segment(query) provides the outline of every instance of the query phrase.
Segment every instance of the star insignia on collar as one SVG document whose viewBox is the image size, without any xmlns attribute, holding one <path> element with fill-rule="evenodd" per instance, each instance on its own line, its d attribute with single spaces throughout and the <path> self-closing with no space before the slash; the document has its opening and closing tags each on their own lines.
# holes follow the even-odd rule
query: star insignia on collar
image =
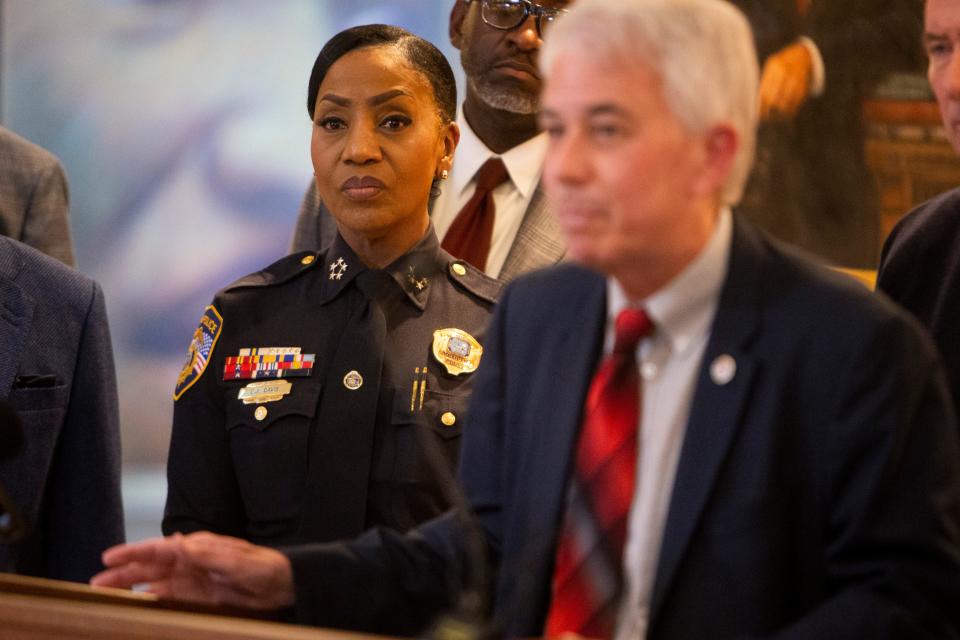
<svg viewBox="0 0 960 640">
<path fill-rule="evenodd" d="M 423 291 L 426 287 L 428 283 L 428 277 L 418 278 L 414 266 L 410 265 L 407 276 L 407 280 L 410 286 L 414 288 L 418 291 Z"/>
<path fill-rule="evenodd" d="M 340 280 L 344 274 L 348 267 L 342 256 L 337 258 L 337 260 L 329 265 L 330 274 L 329 277 L 330 280 Z"/>
</svg>

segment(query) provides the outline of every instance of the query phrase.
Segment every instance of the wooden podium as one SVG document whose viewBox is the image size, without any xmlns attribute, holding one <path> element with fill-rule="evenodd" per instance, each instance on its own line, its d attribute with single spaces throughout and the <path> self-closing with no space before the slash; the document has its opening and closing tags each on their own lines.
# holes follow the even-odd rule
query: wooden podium
<svg viewBox="0 0 960 640">
<path fill-rule="evenodd" d="M 0 639 L 13 640 L 275 640 L 373 640 L 373 636 L 310 628 L 246 617 L 237 617 L 236 613 L 212 608 L 162 602 L 153 595 L 113 589 L 94 589 L 82 584 L 26 577 L 0 573 Z"/>
</svg>

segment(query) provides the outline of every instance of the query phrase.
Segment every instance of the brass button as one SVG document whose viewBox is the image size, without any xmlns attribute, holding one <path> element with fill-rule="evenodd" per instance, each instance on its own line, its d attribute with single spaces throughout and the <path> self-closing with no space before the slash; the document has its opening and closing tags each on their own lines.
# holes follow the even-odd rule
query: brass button
<svg viewBox="0 0 960 640">
<path fill-rule="evenodd" d="M 467 271 L 464 265 L 460 263 L 454 263 L 451 268 L 454 274 L 460 276 L 464 276 Z"/>
<path fill-rule="evenodd" d="M 453 426 L 456 422 L 456 416 L 451 412 L 446 412 L 442 414 L 441 419 L 442 424 L 446 426 Z"/>
<path fill-rule="evenodd" d="M 262 406 L 258 406 L 254 413 L 255 420 L 261 421 L 265 419 L 268 413 L 267 407 Z"/>
<path fill-rule="evenodd" d="M 308 265 L 312 264 L 315 260 L 315 256 L 311 255 L 307 255 L 309 256 L 306 256 L 301 259 L 301 263 L 304 265 Z"/>
</svg>

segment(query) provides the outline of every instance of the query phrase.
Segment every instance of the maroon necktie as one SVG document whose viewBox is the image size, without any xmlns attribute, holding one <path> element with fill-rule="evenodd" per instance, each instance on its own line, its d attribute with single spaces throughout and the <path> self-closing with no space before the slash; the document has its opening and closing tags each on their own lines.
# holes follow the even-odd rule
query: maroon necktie
<svg viewBox="0 0 960 640">
<path fill-rule="evenodd" d="M 492 191 L 509 177 L 502 159 L 495 157 L 487 160 L 476 173 L 475 192 L 458 214 L 442 241 L 442 248 L 454 256 L 464 260 L 484 271 L 490 247 L 495 215 L 495 207 Z"/>
<path fill-rule="evenodd" d="M 627 525 L 634 489 L 637 460 L 637 434 L 640 416 L 640 387 L 635 352 L 640 340 L 651 331 L 652 325 L 644 310 L 627 308 L 616 317 L 614 351 L 601 363 L 591 383 L 586 402 L 582 429 L 579 437 L 568 505 L 558 543 L 552 590 L 552 598 L 546 624 L 546 635 L 550 638 L 569 631 L 593 638 L 609 638 L 612 634 L 623 589 L 622 558 L 626 539 Z"/>
</svg>

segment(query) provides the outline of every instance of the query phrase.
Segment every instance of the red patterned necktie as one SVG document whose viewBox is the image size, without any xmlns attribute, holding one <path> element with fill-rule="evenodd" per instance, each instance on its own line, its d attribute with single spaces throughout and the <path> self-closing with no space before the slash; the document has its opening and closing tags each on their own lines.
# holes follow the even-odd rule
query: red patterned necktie
<svg viewBox="0 0 960 640">
<path fill-rule="evenodd" d="M 495 157 L 487 160 L 476 173 L 475 192 L 458 214 L 442 241 L 442 248 L 454 256 L 465 260 L 480 270 L 484 270 L 490 248 L 495 215 L 495 207 L 492 191 L 508 179 L 509 175 L 501 158 Z"/>
<path fill-rule="evenodd" d="M 609 638 L 612 634 L 623 589 L 622 558 L 626 539 L 627 525 L 634 489 L 637 460 L 637 434 L 640 416 L 640 384 L 635 352 L 640 340 L 652 330 L 652 324 L 644 310 L 627 308 L 618 314 L 615 325 L 614 351 L 601 363 L 591 383 L 586 402 L 582 429 L 579 437 L 568 505 L 559 539 L 552 588 L 552 598 L 546 624 L 546 635 L 550 638 L 569 631 L 593 638 Z"/>
</svg>

